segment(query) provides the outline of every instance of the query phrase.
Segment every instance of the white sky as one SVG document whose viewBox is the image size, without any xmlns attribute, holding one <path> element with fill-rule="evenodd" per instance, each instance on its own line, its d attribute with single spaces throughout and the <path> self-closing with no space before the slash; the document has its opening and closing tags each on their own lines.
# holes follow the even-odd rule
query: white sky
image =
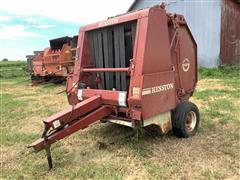
<svg viewBox="0 0 240 180">
<path fill-rule="evenodd" d="M 0 0 L 0 5 L 1 15 L 4 15 L 4 12 L 6 12 L 18 15 L 40 15 L 59 20 L 69 21 L 79 23 L 90 23 L 106 19 L 107 17 L 115 15 L 126 12 L 129 7 L 132 4 L 133 0 L 69 0 L 65 1 L 55 0 Z M 2 17 L 3 20 L 8 20 L 8 17 Z"/>
<path fill-rule="evenodd" d="M 40 46 L 40 45 L 38 40 L 42 38 L 42 34 L 39 34 L 41 29 L 46 29 L 47 34 L 49 31 L 49 36 L 54 33 L 50 30 L 53 25 L 47 23 L 46 21 L 45 24 L 40 24 L 39 19 L 36 18 L 36 16 L 48 19 L 63 21 L 67 23 L 71 23 L 83 25 L 88 24 L 99 21 L 104 20 L 108 17 L 124 13 L 128 10 L 133 1 L 134 0 L 69 0 L 65 1 L 55 0 L 0 0 L 0 60 L 4 58 L 8 58 L 10 60 L 25 59 L 25 54 L 31 54 L 33 50 L 40 50 L 35 48 Z M 37 28 L 39 32 L 30 31 L 26 23 L 31 25 L 32 28 Z M 21 20 L 26 22 L 25 24 L 21 24 L 13 19 L 19 18 L 17 17 L 21 18 Z M 34 40 L 32 44 L 27 44 L 26 41 L 32 39 Z M 63 31 L 60 27 L 59 32 Z M 46 44 L 48 43 L 48 39 L 46 39 Z M 78 32 L 78 29 L 75 30 Z"/>
</svg>

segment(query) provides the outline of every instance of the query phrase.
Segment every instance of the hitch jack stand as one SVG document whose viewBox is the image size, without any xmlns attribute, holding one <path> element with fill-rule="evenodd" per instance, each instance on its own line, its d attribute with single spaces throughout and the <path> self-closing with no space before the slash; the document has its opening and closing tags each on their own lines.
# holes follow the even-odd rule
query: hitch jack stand
<svg viewBox="0 0 240 180">
<path fill-rule="evenodd" d="M 53 167 L 52 159 L 51 155 L 50 146 L 47 142 L 47 138 L 44 138 L 44 146 L 46 153 L 47 160 L 48 162 L 49 169 L 50 171 Z"/>
<path fill-rule="evenodd" d="M 44 130 L 42 136 L 42 137 L 44 140 L 44 148 L 46 152 L 47 161 L 48 161 L 49 170 L 51 170 L 53 166 L 52 159 L 51 155 L 50 144 L 47 143 L 47 133 L 49 129 L 49 128 L 45 123 Z"/>
</svg>

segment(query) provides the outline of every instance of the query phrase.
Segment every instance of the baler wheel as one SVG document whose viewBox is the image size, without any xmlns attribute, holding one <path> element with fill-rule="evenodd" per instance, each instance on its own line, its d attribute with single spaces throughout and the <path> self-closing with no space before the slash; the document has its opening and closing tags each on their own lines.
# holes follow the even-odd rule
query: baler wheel
<svg viewBox="0 0 240 180">
<path fill-rule="evenodd" d="M 196 133 L 199 126 L 200 118 L 198 107 L 193 103 L 188 101 L 184 101 L 184 102 L 179 103 L 175 109 L 172 113 L 172 119 L 173 133 L 178 137 L 186 138 L 192 136 Z"/>
</svg>

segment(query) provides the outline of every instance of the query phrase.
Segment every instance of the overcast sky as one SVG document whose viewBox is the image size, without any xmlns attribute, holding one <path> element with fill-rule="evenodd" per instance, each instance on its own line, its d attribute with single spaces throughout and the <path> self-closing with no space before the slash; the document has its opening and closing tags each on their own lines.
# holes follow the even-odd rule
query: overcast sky
<svg viewBox="0 0 240 180">
<path fill-rule="evenodd" d="M 41 50 L 44 48 L 49 46 L 48 40 L 63 36 L 72 36 L 77 34 L 80 26 L 106 19 L 108 17 L 126 12 L 134 0 L 69 0 L 65 1 L 53 0 L 0 0 L 0 60 L 7 58 L 10 60 L 24 60 L 26 54 L 32 54 L 32 51 L 37 50 Z"/>
</svg>

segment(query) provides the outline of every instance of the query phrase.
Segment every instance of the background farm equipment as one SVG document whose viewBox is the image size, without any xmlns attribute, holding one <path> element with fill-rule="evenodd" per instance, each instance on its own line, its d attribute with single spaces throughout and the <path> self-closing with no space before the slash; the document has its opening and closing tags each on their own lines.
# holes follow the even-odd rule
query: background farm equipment
<svg viewBox="0 0 240 180">
<path fill-rule="evenodd" d="M 74 73 L 68 76 L 66 90 L 69 103 L 72 107 L 51 116 L 43 120 L 45 128 L 41 138 L 28 146 L 37 151 L 45 149 L 47 153 L 49 167 L 52 168 L 52 162 L 50 150 L 50 145 L 59 140 L 81 129 L 83 129 L 94 122 L 103 119 L 107 121 L 135 128 L 144 127 L 153 124 L 158 124 L 164 134 L 172 129 L 175 135 L 179 137 L 189 137 L 196 133 L 199 123 L 199 114 L 197 106 L 187 100 L 192 96 L 197 83 L 197 46 L 183 16 L 174 14 L 167 14 L 163 6 L 158 6 L 149 8 L 110 18 L 108 20 L 82 27 L 79 35 L 77 56 L 74 69 Z"/>
<path fill-rule="evenodd" d="M 43 53 L 43 51 L 35 51 L 34 50 L 33 55 L 26 55 L 27 63 L 27 70 L 26 70 L 29 74 L 33 74 L 34 73 L 33 64 L 33 60 L 34 60 L 37 55 L 38 57 L 38 55 Z"/>
<path fill-rule="evenodd" d="M 38 84 L 38 83 L 50 81 L 56 83 L 62 83 L 66 78 L 69 73 L 73 72 L 74 62 L 75 62 L 76 48 L 78 36 L 70 37 L 65 37 L 58 38 L 56 39 L 50 40 L 50 46 L 49 48 L 45 48 L 44 51 L 40 52 L 36 52 L 33 56 L 27 56 L 29 67 L 29 71 L 31 72 L 32 80 L 33 84 Z"/>
</svg>

